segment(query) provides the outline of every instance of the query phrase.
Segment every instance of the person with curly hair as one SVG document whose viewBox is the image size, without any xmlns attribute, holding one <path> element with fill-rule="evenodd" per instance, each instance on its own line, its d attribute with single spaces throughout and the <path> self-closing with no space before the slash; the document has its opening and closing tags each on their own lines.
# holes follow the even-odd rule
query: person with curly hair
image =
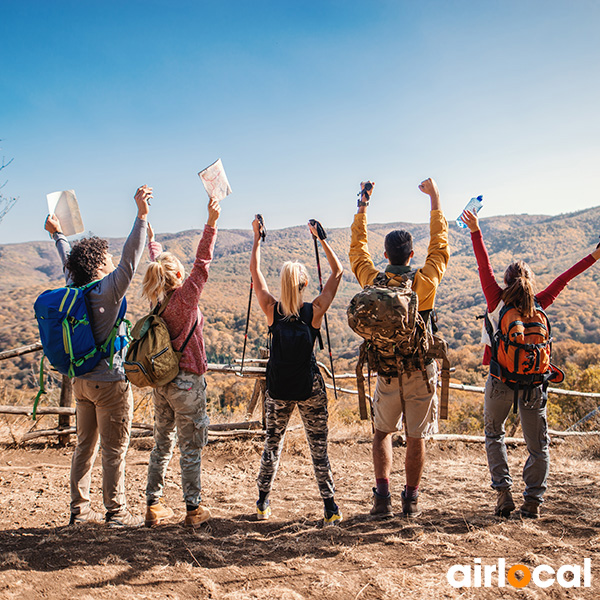
<svg viewBox="0 0 600 600">
<path fill-rule="evenodd" d="M 87 238 L 83 238 L 76 243 L 72 248 L 66 259 L 64 266 L 69 273 L 72 279 L 72 284 L 77 287 L 82 287 L 95 280 L 98 272 L 103 266 L 109 247 L 107 241 L 96 236 Z"/>
<path fill-rule="evenodd" d="M 133 398 L 130 386 L 124 374 L 122 351 L 114 355 L 113 360 L 103 359 L 91 371 L 73 379 L 73 391 L 76 399 L 77 443 L 72 459 L 70 479 L 71 505 L 70 524 L 105 521 L 111 527 L 143 526 L 144 520 L 127 509 L 125 494 L 125 458 L 129 443 L 133 411 Z M 67 284 L 79 287 L 98 281 L 87 295 L 94 337 L 98 344 L 103 344 L 113 330 L 130 284 L 142 256 L 145 244 L 149 201 L 152 197 L 152 188 L 141 186 L 134 195 L 138 212 L 131 232 L 124 245 L 119 264 L 114 265 L 107 241 L 96 237 L 84 238 L 71 246 L 62 232 L 60 222 L 54 214 L 46 218 L 45 227 L 55 241 L 58 252 L 63 264 Z M 102 449 L 102 481 L 105 516 L 91 508 L 90 499 L 91 472 L 100 445 Z M 125 326 L 122 322 L 118 335 L 125 335 Z"/>
</svg>

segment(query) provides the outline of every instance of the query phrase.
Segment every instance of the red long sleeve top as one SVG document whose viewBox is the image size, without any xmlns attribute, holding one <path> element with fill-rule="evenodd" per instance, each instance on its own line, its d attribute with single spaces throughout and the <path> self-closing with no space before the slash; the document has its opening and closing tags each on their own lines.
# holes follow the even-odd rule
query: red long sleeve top
<svg viewBox="0 0 600 600">
<path fill-rule="evenodd" d="M 493 312 L 501 301 L 503 289 L 496 281 L 487 250 L 484 243 L 481 231 L 471 232 L 471 238 L 475 255 L 477 261 L 480 280 L 487 305 L 487 309 L 489 313 Z M 540 306 L 545 309 L 552 304 L 560 293 L 570 281 L 594 264 L 597 260 L 590 254 L 553 280 L 544 290 L 538 293 L 535 297 Z M 486 345 L 483 360 L 483 365 L 488 365 L 491 357 L 491 348 Z"/>
<path fill-rule="evenodd" d="M 191 272 L 180 287 L 175 290 L 165 310 L 161 315 L 167 325 L 174 349 L 179 350 L 192 328 L 197 318 L 198 324 L 183 353 L 180 362 L 180 369 L 192 372 L 201 375 L 207 371 L 207 361 L 203 336 L 204 318 L 198 306 L 200 297 L 208 278 L 209 266 L 213 256 L 217 229 L 206 225 L 197 249 L 195 261 Z M 150 260 L 154 261 L 162 251 L 162 245 L 158 242 L 148 242 Z"/>
</svg>

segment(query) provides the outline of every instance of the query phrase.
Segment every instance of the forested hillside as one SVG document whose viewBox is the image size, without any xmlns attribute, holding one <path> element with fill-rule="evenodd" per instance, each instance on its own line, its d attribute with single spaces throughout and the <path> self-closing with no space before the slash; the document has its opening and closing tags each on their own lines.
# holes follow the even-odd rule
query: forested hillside
<svg viewBox="0 0 600 600">
<path fill-rule="evenodd" d="M 529 262 L 537 276 L 540 289 L 595 247 L 600 229 L 600 206 L 576 213 L 556 216 L 532 215 L 512 215 L 482 219 L 482 229 L 499 281 L 507 264 L 514 258 L 522 258 Z M 250 281 L 248 268 L 251 237 L 250 230 L 223 230 L 219 232 L 209 280 L 200 304 L 206 318 L 205 336 L 209 360 L 222 362 L 241 355 Z M 459 379 L 480 380 L 478 341 L 482 322 L 475 318 L 485 310 L 469 234 L 450 222 L 451 260 L 438 294 L 437 306 L 440 328 L 452 348 Z M 61 269 L 52 241 L 0 246 L 0 351 L 36 341 L 37 333 L 32 307 L 34 299 L 43 289 L 60 284 Z M 600 266 L 594 266 L 570 284 L 549 311 L 557 340 L 591 344 L 600 344 L 600 313 L 596 302 L 600 294 Z M 317 295 L 318 283 L 313 244 L 307 228 L 303 226 L 269 232 L 262 253 L 263 270 L 273 291 L 277 294 L 279 267 L 284 260 L 293 259 L 306 262 L 312 278 L 307 297 Z M 329 316 L 334 358 L 351 359 L 356 356 L 359 340 L 347 326 L 345 312 L 349 299 L 359 289 L 350 270 L 348 259 L 350 228 L 329 230 L 329 240 L 346 267 L 342 284 Z M 369 225 L 371 253 L 377 265 L 384 267 L 383 240 L 386 233 L 393 228 L 409 228 L 415 240 L 415 266 L 421 265 L 425 259 L 429 234 L 427 224 L 388 223 Z M 191 266 L 201 230 L 192 230 L 173 234 L 158 234 L 158 240 L 169 250 L 181 257 L 187 269 Z M 265 343 L 267 325 L 254 299 L 249 330 L 250 353 Z M 32 380 L 32 357 L 26 356 L 2 365 L 4 379 Z M 128 297 L 131 321 L 142 315 L 145 308 L 139 296 L 140 280 L 148 260 L 145 256 Z M 110 239 L 111 250 L 118 257 L 124 239 Z M 328 273 L 325 258 L 321 255 L 325 278 Z M 574 350 L 563 357 L 567 361 Z"/>
</svg>

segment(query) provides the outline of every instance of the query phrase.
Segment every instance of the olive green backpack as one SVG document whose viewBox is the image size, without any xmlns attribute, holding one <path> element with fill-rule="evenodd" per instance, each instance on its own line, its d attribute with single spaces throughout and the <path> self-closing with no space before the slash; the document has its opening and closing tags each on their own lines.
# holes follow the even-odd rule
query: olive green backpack
<svg viewBox="0 0 600 600">
<path fill-rule="evenodd" d="M 179 363 L 182 354 L 198 324 L 197 319 L 180 350 L 176 351 L 172 345 L 170 335 L 166 323 L 160 315 L 164 312 L 172 296 L 172 291 L 162 305 L 157 305 L 154 310 L 137 321 L 131 333 L 132 339 L 130 343 L 124 363 L 124 368 L 127 379 L 137 387 L 158 387 L 166 384 L 173 380 L 179 372 Z"/>
</svg>

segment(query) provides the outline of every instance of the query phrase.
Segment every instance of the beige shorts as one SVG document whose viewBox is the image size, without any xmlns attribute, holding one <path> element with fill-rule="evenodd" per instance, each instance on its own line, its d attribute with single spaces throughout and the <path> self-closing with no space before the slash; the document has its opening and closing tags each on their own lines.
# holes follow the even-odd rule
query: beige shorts
<svg viewBox="0 0 600 600">
<path fill-rule="evenodd" d="M 378 375 L 373 402 L 373 417 L 375 429 L 385 433 L 390 433 L 401 430 L 404 424 L 407 437 L 418 438 L 423 438 L 438 432 L 437 414 L 438 410 L 437 383 L 437 363 L 434 361 L 426 367 L 427 374 L 431 389 L 430 393 L 421 371 L 414 371 L 409 374 L 405 373 L 402 378 L 405 409 L 406 415 L 403 415 L 397 377 L 389 378 Z"/>
</svg>

